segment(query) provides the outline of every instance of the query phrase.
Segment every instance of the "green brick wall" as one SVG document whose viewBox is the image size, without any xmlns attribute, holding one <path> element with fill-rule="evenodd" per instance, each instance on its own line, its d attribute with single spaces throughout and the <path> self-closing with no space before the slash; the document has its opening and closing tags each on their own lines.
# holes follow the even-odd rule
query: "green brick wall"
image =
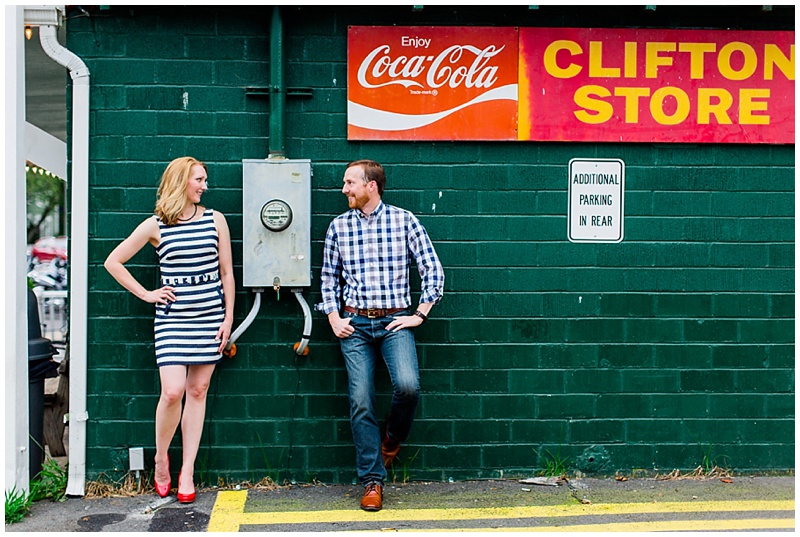
<svg viewBox="0 0 800 537">
<path fill-rule="evenodd" d="M 794 8 L 661 8 L 649 13 L 641 8 L 527 8 L 385 7 L 378 11 L 360 8 L 283 7 L 288 87 L 312 88 L 312 97 L 287 98 L 286 149 L 288 157 L 311 159 L 313 168 L 312 223 L 313 287 L 305 294 L 309 303 L 318 302 L 322 241 L 328 222 L 347 207 L 339 190 L 346 161 L 372 157 L 387 166 L 389 183 L 384 199 L 417 213 L 435 243 L 447 273 L 446 296 L 418 333 L 423 396 L 416 423 L 396 476 L 436 480 L 531 475 L 557 453 L 585 472 L 689 470 L 710 461 L 739 472 L 794 468 L 794 146 L 670 144 L 432 143 L 347 142 L 346 137 L 346 37 L 348 25 L 405 25 L 636 26 L 793 29 Z M 89 479 L 126 471 L 128 447 L 144 446 L 148 465 L 154 452 L 153 418 L 159 390 L 152 338 L 152 308 L 123 291 L 101 266 L 108 252 L 152 211 L 159 176 L 168 161 L 188 153 L 208 163 L 211 188 L 204 200 L 227 215 L 232 234 L 236 278 L 241 283 L 242 242 L 241 159 L 267 157 L 270 102 L 246 94 L 246 88 L 268 86 L 270 8 L 129 7 L 91 8 L 87 17 L 69 8 L 68 47 L 84 59 L 91 73 L 89 380 L 88 469 Z M 299 306 L 287 292 L 278 298 L 269 292 L 256 320 L 238 342 L 239 354 L 219 367 L 210 387 L 206 427 L 197 467 L 207 483 L 275 478 L 349 483 L 355 476 L 343 361 L 325 318 L 315 313 L 310 356 L 297 359 L 292 351 L 304 324 Z M 619 244 L 572 244 L 567 239 L 567 164 L 573 157 L 620 158 L 626 163 L 625 240 Z M 146 285 L 156 285 L 156 256 L 150 248 L 130 261 L 131 271 Z M 238 285 L 236 324 L 248 313 L 254 297 Z M 389 384 L 384 371 L 378 378 L 380 409 L 388 408 Z"/>
</svg>

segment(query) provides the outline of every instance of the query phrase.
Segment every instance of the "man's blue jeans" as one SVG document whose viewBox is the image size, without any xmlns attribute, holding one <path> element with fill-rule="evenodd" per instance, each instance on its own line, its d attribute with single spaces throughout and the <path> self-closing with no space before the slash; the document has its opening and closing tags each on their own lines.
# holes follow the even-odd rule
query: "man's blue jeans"
<svg viewBox="0 0 800 537">
<path fill-rule="evenodd" d="M 375 410 L 375 386 L 374 377 L 377 363 L 382 357 L 387 367 L 393 387 L 391 407 L 387 420 L 388 434 L 397 442 L 404 442 L 409 435 L 419 398 L 419 373 L 414 334 L 412 330 L 402 329 L 396 332 L 385 331 L 385 327 L 394 320 L 394 315 L 373 319 L 345 312 L 344 316 L 349 317 L 355 333 L 339 341 L 348 373 L 351 427 L 356 449 L 358 479 L 363 486 L 373 481 L 383 484 L 387 474 L 381 455 L 381 434 Z M 407 311 L 400 311 L 397 316 L 409 315 Z"/>
</svg>

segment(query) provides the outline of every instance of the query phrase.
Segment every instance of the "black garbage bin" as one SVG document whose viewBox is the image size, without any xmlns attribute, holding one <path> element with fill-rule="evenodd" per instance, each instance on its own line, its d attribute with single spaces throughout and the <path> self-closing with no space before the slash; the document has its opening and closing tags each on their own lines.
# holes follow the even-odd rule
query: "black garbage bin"
<svg viewBox="0 0 800 537">
<path fill-rule="evenodd" d="M 57 352 L 50 340 L 42 336 L 37 297 L 32 290 L 28 287 L 28 302 L 27 306 L 28 322 L 29 408 L 29 448 L 30 480 L 34 479 L 41 471 L 44 458 L 44 379 L 57 376 L 58 363 L 54 361 L 53 357 Z"/>
</svg>

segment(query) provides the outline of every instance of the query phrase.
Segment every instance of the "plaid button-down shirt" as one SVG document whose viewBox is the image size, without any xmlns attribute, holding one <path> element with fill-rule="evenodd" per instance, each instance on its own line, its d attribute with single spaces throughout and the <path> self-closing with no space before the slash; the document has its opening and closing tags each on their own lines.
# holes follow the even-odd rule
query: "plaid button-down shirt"
<svg viewBox="0 0 800 537">
<path fill-rule="evenodd" d="M 350 210 L 334 219 L 329 226 L 325 240 L 321 278 L 322 303 L 317 305 L 317 309 L 327 315 L 340 309 L 340 297 L 345 305 L 359 309 L 374 308 L 405 308 L 411 305 L 409 270 L 411 259 L 416 263 L 421 279 L 421 303 L 437 303 L 442 297 L 444 285 L 444 271 L 426 231 L 417 218 L 408 211 L 380 202 L 376 210 L 367 216 L 357 209 Z M 341 279 L 345 282 L 342 288 Z"/>
</svg>

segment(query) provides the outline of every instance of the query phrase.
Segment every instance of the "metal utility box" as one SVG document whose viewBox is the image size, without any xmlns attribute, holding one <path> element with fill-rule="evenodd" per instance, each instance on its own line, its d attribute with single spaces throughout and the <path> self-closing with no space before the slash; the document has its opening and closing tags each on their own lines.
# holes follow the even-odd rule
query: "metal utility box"
<svg viewBox="0 0 800 537">
<path fill-rule="evenodd" d="M 310 204 L 311 180 L 311 162 L 305 159 L 262 160 L 254 159 L 244 159 L 243 165 L 243 287 L 261 288 L 276 287 L 309 287 L 311 283 L 311 208 Z"/>
</svg>

